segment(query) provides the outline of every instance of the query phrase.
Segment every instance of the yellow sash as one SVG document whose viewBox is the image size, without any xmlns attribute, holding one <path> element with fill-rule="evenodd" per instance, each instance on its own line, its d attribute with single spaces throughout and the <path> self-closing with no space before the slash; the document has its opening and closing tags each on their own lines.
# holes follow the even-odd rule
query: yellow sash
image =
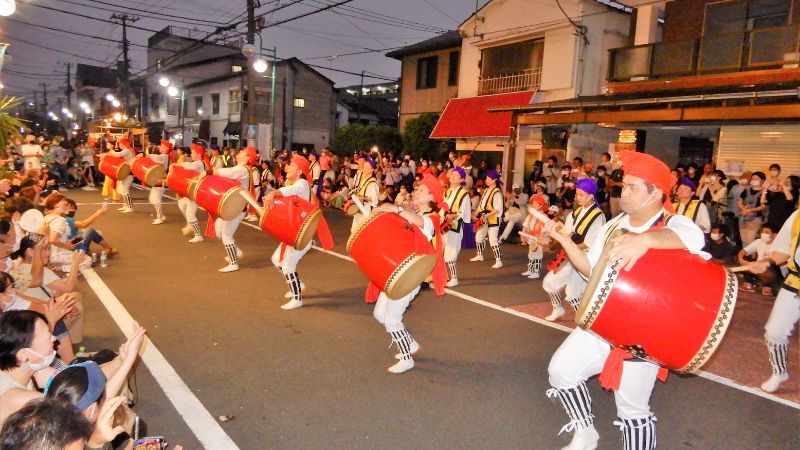
<svg viewBox="0 0 800 450">
<path fill-rule="evenodd" d="M 493 196 L 501 191 L 496 187 L 485 190 L 481 202 L 483 205 L 484 209 L 490 212 L 494 212 L 496 211 L 493 204 Z M 500 218 L 498 214 L 488 219 L 487 222 L 489 226 L 498 226 Z"/>
<path fill-rule="evenodd" d="M 588 229 L 597 218 L 603 214 L 602 210 L 595 205 L 592 204 L 586 214 L 584 214 L 579 223 L 574 222 L 576 218 L 580 213 L 584 207 L 580 207 L 572 212 L 574 227 L 574 232 L 578 234 L 582 237 L 584 237 Z"/>
<path fill-rule="evenodd" d="M 694 221 L 696 220 L 700 204 L 700 200 L 694 199 L 687 204 L 685 209 L 682 215 L 688 217 Z M 681 202 L 673 202 L 673 207 L 677 212 Z"/>
<path fill-rule="evenodd" d="M 460 212 L 462 204 L 464 199 L 468 193 L 465 189 L 459 186 L 455 188 L 451 187 L 446 191 L 445 198 L 450 198 L 450 197 L 454 188 L 457 190 L 454 198 L 452 203 L 449 207 L 449 214 L 457 214 Z M 464 219 L 460 218 L 453 222 L 450 228 L 455 232 L 459 232 Z"/>
<path fill-rule="evenodd" d="M 795 219 L 792 225 L 791 232 L 790 256 L 787 262 L 788 275 L 784 282 L 784 288 L 793 292 L 797 292 L 800 291 L 800 274 L 798 271 L 798 267 L 800 267 L 800 261 L 797 260 L 796 256 L 797 250 L 800 245 L 800 214 L 798 214 Z"/>
</svg>

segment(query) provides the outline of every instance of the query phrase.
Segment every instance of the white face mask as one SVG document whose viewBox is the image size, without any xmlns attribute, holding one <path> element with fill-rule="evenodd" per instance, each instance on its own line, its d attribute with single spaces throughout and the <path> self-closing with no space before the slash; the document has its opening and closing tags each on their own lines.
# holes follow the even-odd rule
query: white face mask
<svg viewBox="0 0 800 450">
<path fill-rule="evenodd" d="M 780 171 L 776 170 L 771 170 L 770 173 L 771 176 L 774 177 L 778 177 L 780 173 Z"/>
<path fill-rule="evenodd" d="M 745 185 L 745 186 L 749 184 L 749 180 L 745 179 L 740 179 L 739 182 L 740 185 Z"/>
<path fill-rule="evenodd" d="M 710 176 L 708 179 L 710 183 L 716 183 L 717 179 L 717 177 L 715 176 Z"/>
<path fill-rule="evenodd" d="M 722 235 L 717 233 L 711 233 L 710 236 L 711 239 L 715 241 L 721 239 Z"/>
<path fill-rule="evenodd" d="M 38 353 L 29 348 L 24 349 L 35 355 L 44 361 L 40 363 L 36 363 L 26 362 L 25 365 L 26 366 L 34 371 L 38 371 L 50 366 L 54 360 L 56 356 L 56 351 L 54 350 L 49 354 L 45 356 Z"/>
<path fill-rule="evenodd" d="M 761 236 L 762 240 L 766 242 L 770 241 L 772 235 L 768 233 L 762 233 Z"/>
<path fill-rule="evenodd" d="M 759 180 L 754 180 L 750 182 L 751 186 L 757 187 L 761 185 L 761 181 Z"/>
</svg>

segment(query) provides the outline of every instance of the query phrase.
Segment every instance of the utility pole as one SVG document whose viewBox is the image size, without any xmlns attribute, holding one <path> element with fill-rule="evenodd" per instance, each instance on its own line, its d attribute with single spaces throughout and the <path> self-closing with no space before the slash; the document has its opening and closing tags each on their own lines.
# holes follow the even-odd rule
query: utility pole
<svg viewBox="0 0 800 450">
<path fill-rule="evenodd" d="M 71 110 L 71 95 L 73 91 L 71 84 L 71 63 L 67 62 L 66 64 L 67 68 L 66 77 L 66 87 L 65 91 L 67 108 Z"/>
<path fill-rule="evenodd" d="M 359 92 L 358 94 L 357 113 L 357 123 L 361 123 L 361 106 L 363 93 L 364 81 L 364 75 L 365 71 L 363 69 L 361 72 Z"/>
<path fill-rule="evenodd" d="M 140 19 L 126 14 L 116 14 L 116 13 L 111 16 L 111 20 L 120 20 L 122 27 L 122 35 L 123 59 L 119 75 L 121 86 L 122 101 L 125 114 L 128 114 L 129 91 L 130 93 L 129 73 L 130 63 L 128 51 L 129 49 L 129 43 L 127 37 L 127 26 L 129 22 L 134 23 Z"/>
<path fill-rule="evenodd" d="M 250 138 L 250 125 L 255 125 L 257 122 L 256 118 L 255 99 L 256 95 L 255 90 L 255 71 L 252 67 L 252 61 L 249 59 L 247 69 L 247 117 L 246 122 L 242 120 L 242 129 L 240 133 L 244 134 Z M 247 0 L 247 43 L 253 45 L 255 41 L 256 24 L 255 19 L 255 0 Z M 248 139 L 248 146 L 256 147 L 255 143 Z M 240 143 L 241 141 L 243 136 L 240 136 Z M 244 99 L 244 92 L 241 97 Z"/>
<path fill-rule="evenodd" d="M 40 83 L 43 89 L 43 102 L 44 110 L 46 111 L 48 107 L 47 94 L 47 88 L 46 83 Z"/>
</svg>

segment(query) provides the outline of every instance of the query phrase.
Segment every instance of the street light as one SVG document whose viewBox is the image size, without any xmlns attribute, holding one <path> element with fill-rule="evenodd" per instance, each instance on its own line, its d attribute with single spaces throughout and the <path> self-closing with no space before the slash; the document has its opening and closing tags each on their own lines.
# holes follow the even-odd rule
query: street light
<svg viewBox="0 0 800 450">
<path fill-rule="evenodd" d="M 69 110 L 65 107 L 64 106 L 61 110 L 63 114 L 67 114 Z"/>
<path fill-rule="evenodd" d="M 79 105 L 80 108 L 85 110 L 89 108 L 88 104 L 85 102 L 81 102 Z"/>
<path fill-rule="evenodd" d="M 115 100 L 114 94 L 108 93 L 105 97 L 107 101 L 112 102 Z"/>
<path fill-rule="evenodd" d="M 9 16 L 14 13 L 16 9 L 16 5 L 15 0 L 0 0 L 0 16 Z"/>
<path fill-rule="evenodd" d="M 160 86 L 165 87 L 169 86 L 170 84 L 170 80 L 165 76 L 161 76 L 158 81 Z"/>
<path fill-rule="evenodd" d="M 121 104 L 119 100 L 115 98 L 112 102 L 112 104 L 116 109 L 116 107 L 120 107 Z"/>
<path fill-rule="evenodd" d="M 169 86 L 169 87 L 167 90 L 168 95 L 172 97 L 177 97 L 179 93 L 180 92 L 178 88 L 174 86 Z"/>
<path fill-rule="evenodd" d="M 258 73 L 263 73 L 267 71 L 269 67 L 267 61 L 260 57 L 256 59 L 255 59 L 253 63 L 253 69 Z"/>
</svg>

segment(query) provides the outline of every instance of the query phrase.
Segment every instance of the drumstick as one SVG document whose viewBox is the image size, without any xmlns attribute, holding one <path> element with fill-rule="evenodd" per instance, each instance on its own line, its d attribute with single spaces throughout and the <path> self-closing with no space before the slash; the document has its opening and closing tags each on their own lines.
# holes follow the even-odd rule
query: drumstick
<svg viewBox="0 0 800 450">
<path fill-rule="evenodd" d="M 537 237 L 527 233 L 520 231 L 519 234 L 521 236 L 529 239 L 533 239 L 538 240 L 538 238 Z"/>
<path fill-rule="evenodd" d="M 540 221 L 545 225 L 548 223 L 554 221 L 545 214 L 537 210 L 532 207 L 528 207 L 528 213 L 532 215 L 536 219 Z M 569 236 L 570 233 L 566 232 L 566 231 L 563 227 L 559 227 L 560 229 L 559 233 L 565 236 Z"/>
<path fill-rule="evenodd" d="M 750 267 L 746 265 L 741 265 L 743 266 L 738 266 L 730 268 L 729 269 L 731 272 L 736 273 L 746 272 L 750 270 Z"/>
<path fill-rule="evenodd" d="M 351 198 L 354 202 L 363 216 L 368 217 L 369 215 L 364 204 L 361 202 L 357 195 L 353 194 Z"/>
<path fill-rule="evenodd" d="M 239 193 L 246 201 L 258 211 L 261 212 L 264 208 L 260 205 L 253 199 L 250 196 L 246 191 L 240 189 Z"/>
</svg>

